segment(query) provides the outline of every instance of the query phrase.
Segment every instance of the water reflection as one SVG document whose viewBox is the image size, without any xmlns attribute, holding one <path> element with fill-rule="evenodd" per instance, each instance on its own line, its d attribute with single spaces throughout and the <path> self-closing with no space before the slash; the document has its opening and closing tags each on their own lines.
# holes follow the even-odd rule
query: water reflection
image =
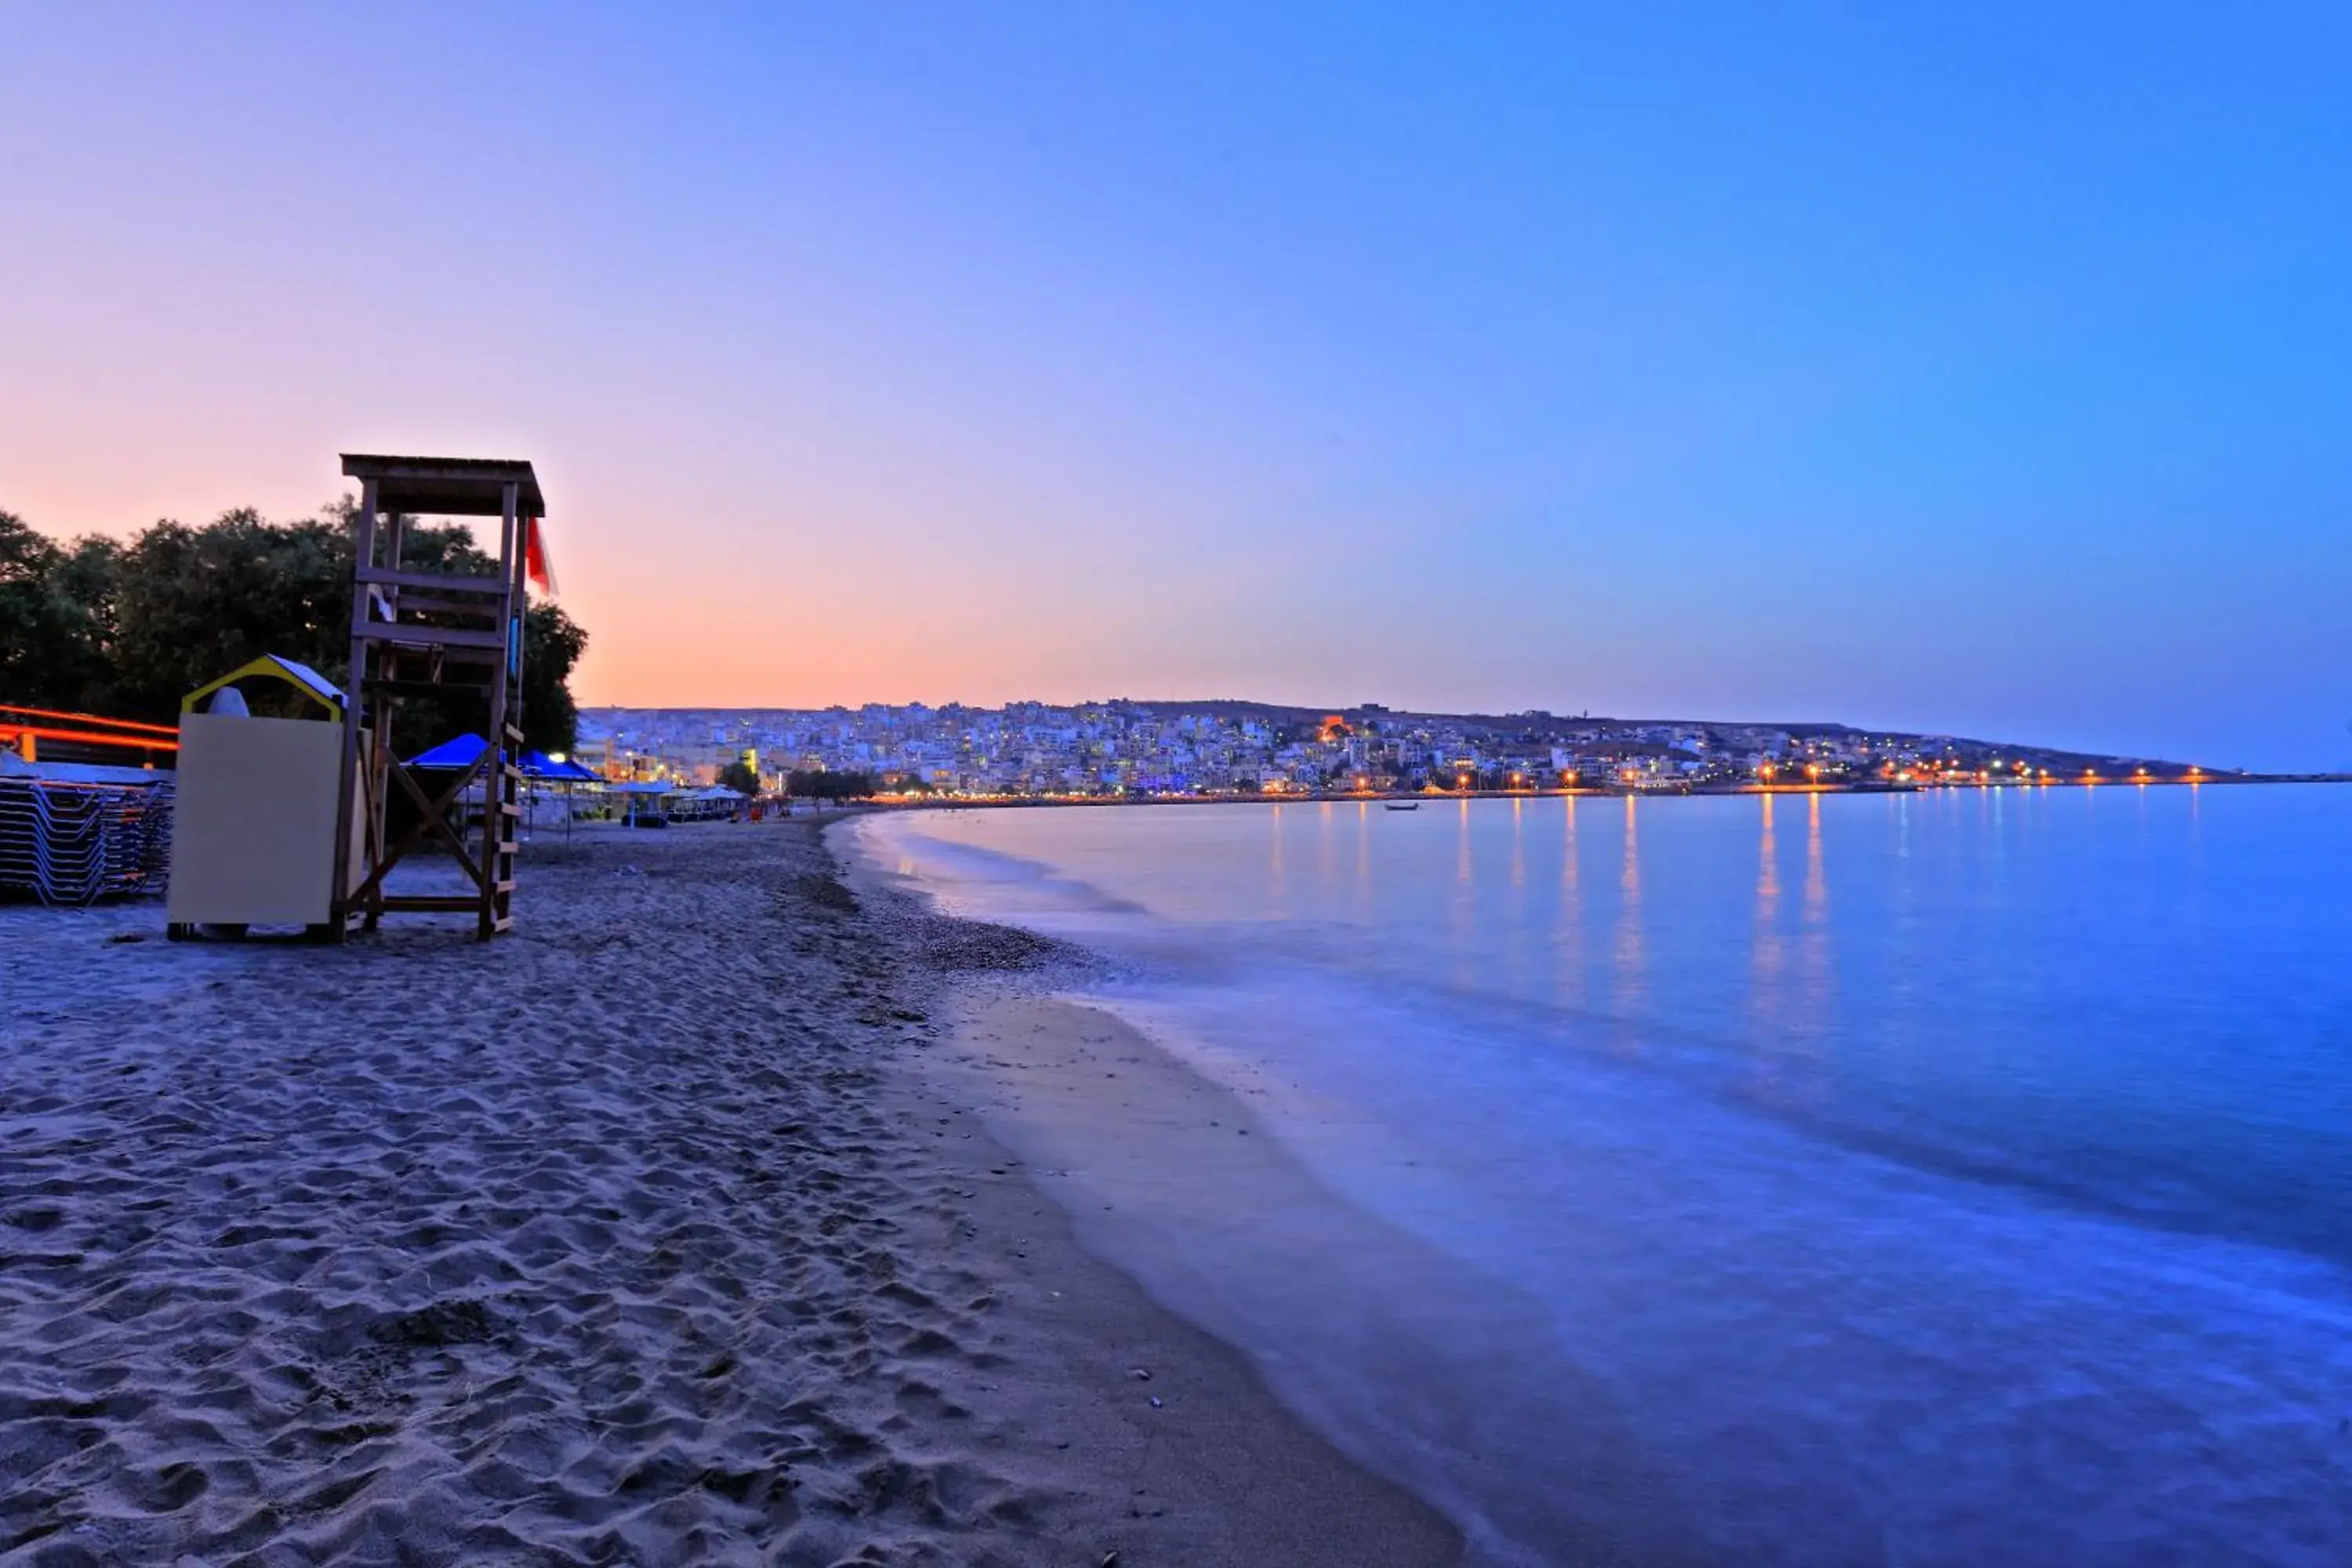
<svg viewBox="0 0 2352 1568">
<path fill-rule="evenodd" d="M 1763 1094 L 1777 1092 L 1780 1056 L 1775 1042 L 1784 1026 L 1780 1014 L 1788 951 L 1780 924 L 1782 887 L 1779 874 L 1775 797 L 1768 793 L 1760 797 L 1759 862 L 1751 924 L 1750 977 L 1746 1006 L 1753 1042 L 1751 1089 Z"/>
<path fill-rule="evenodd" d="M 1277 908 L 1281 905 L 1284 889 L 1284 834 L 1283 807 L 1276 804 L 1268 812 L 1270 845 L 1268 873 L 1269 898 Z"/>
<path fill-rule="evenodd" d="M 1804 890 L 1805 917 L 1809 926 L 1818 926 L 1825 922 L 1827 892 L 1822 854 L 1822 796 L 1818 794 L 1808 794 L 1807 866 Z"/>
<path fill-rule="evenodd" d="M 1449 925 L 1449 946 L 1454 961 L 1454 984 L 1465 988 L 1475 988 L 1484 968 L 1478 940 L 1472 854 L 1472 817 L 1469 799 L 1459 800 L 1456 865 Z"/>
<path fill-rule="evenodd" d="M 1583 912 L 1578 865 L 1577 796 L 1564 796 L 1562 869 L 1555 941 L 1560 952 L 1555 998 L 1563 1005 L 1580 1005 L 1586 994 Z"/>
<path fill-rule="evenodd" d="M 1629 794 L 1624 798 L 1624 820 L 1618 919 L 1612 946 L 1612 965 L 1615 986 L 1614 1006 L 1622 1013 L 1636 1013 L 1645 1000 L 1645 948 L 1641 919 L 1641 887 L 1636 798 Z M 1637 1045 L 1632 1031 L 1620 1031 L 1620 1038 L 1628 1049 Z"/>
<path fill-rule="evenodd" d="M 1372 900 L 1372 885 L 1370 857 L 1369 803 L 1360 802 L 1356 805 L 1357 825 L 1355 879 L 1356 902 L 1360 916 L 1369 916 Z"/>
<path fill-rule="evenodd" d="M 1514 989 L 1523 993 L 1531 981 L 1531 942 L 1538 937 L 1527 917 L 1528 900 L 1526 873 L 1526 840 L 1525 800 L 1515 796 L 1510 802 L 1510 852 L 1509 873 L 1511 916 L 1503 932 L 1507 939 L 1507 969 Z"/>
<path fill-rule="evenodd" d="M 1833 988 L 1833 965 L 1822 826 L 1822 795 L 1809 795 L 1805 879 L 1803 894 L 1804 925 L 1799 944 L 1787 1017 L 1790 1042 L 1810 1059 L 1818 1059 L 1829 1028 Z"/>
<path fill-rule="evenodd" d="M 1807 795 L 1803 873 L 1793 937 L 1780 872 L 1775 800 L 1762 796 L 1750 941 L 1749 989 L 1746 1003 L 1753 1046 L 1751 1090 L 1779 1100 L 1811 1095 L 1822 1087 L 1814 1076 L 1790 1071 L 1798 1065 L 1818 1065 L 1833 993 L 1821 795 Z"/>
<path fill-rule="evenodd" d="M 1769 793 L 1760 796 L 1761 811 L 1759 865 L 1752 935 L 1750 1011 L 1769 1016 L 1770 1000 L 1784 961 L 1785 950 L 1779 926 L 1781 889 L 1778 873 L 1774 797 Z"/>
</svg>

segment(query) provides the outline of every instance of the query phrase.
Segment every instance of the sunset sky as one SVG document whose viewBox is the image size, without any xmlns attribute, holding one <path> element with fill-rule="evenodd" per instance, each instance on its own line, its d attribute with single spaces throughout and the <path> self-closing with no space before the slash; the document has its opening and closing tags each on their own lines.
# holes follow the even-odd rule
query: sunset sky
<svg viewBox="0 0 2352 1568">
<path fill-rule="evenodd" d="M 20 5 L 0 8 L 0 507 L 58 535 L 255 507 L 292 518 L 336 496 L 341 449 L 530 458 L 542 478 L 565 605 L 594 636 L 575 686 L 584 701 L 696 706 L 1152 695 L 1765 720 L 1826 719 L 2280 768 L 2352 764 L 2352 10 L 2340 6 L 1281 6 L 1167 5 L 495 7 Z"/>
</svg>

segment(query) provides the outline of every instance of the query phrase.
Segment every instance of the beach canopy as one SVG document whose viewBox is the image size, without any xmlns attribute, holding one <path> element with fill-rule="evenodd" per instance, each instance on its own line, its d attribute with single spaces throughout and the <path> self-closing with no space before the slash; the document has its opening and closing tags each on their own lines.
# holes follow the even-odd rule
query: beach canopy
<svg viewBox="0 0 2352 1568">
<path fill-rule="evenodd" d="M 435 769 L 461 769 L 472 766 L 481 758 L 488 746 L 487 739 L 478 734 L 460 734 L 407 760 L 407 766 Z"/>
<path fill-rule="evenodd" d="M 600 775 L 568 758 L 559 761 L 540 751 L 529 751 L 524 753 L 519 765 L 521 772 L 528 776 L 562 783 L 603 783 Z"/>
<path fill-rule="evenodd" d="M 487 739 L 478 734 L 460 734 L 407 760 L 408 767 L 433 769 L 464 769 L 473 766 L 488 748 Z M 513 766 L 522 777 L 567 783 L 601 782 L 598 775 L 569 759 L 560 763 L 536 750 L 523 752 Z"/>
</svg>

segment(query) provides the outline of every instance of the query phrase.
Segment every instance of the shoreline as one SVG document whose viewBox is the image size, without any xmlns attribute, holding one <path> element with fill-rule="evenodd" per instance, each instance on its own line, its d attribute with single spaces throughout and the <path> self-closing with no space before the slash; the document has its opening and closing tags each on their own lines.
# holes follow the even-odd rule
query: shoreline
<svg viewBox="0 0 2352 1568">
<path fill-rule="evenodd" d="M 875 863 L 931 890 L 945 908 L 1100 946 L 1114 964 L 1065 987 L 1060 1006 L 1014 1005 L 975 1019 L 971 1045 L 1010 1144 L 1042 1170 L 1091 1247 L 1257 1361 L 1292 1407 L 1461 1521 L 1473 1544 L 1537 1542 L 1520 1561 L 1812 1561 L 1890 1552 L 1927 1561 L 2032 1560 L 2041 1542 L 2088 1561 L 2128 1561 L 2166 1539 L 2218 1561 L 2301 1562 L 2343 1530 L 2342 1497 L 2326 1489 L 2346 1300 L 2341 1215 L 2294 1173 L 2328 1170 L 2325 1110 L 2345 1087 L 2312 1058 L 2328 996 L 2326 851 L 2345 837 L 2344 798 L 2304 795 L 2056 800 L 2039 811 L 1859 809 L 1845 837 L 1780 833 L 1742 812 L 1665 815 L 1685 830 L 1636 850 L 1632 818 L 1503 813 L 1456 836 L 1452 811 L 1395 838 L 1363 813 L 1226 814 L 1225 820 L 871 816 L 853 830 Z M 2102 1049 L 2220 1125 L 2149 1152 L 2097 1084 L 2068 1085 L 2081 1146 L 2056 1156 L 2030 1119 L 2056 1096 L 2042 1066 Z M 2314 1005 L 2282 1016 L 2274 1049 L 2194 1011 L 2206 995 L 2260 1017 L 2273 988 L 2192 968 L 2208 949 L 2267 959 Z M 1977 1001 L 1963 987 L 1986 963 L 2021 978 L 2063 953 L 2084 975 Z M 1493 1306 L 1514 1294 L 1551 1313 L 1566 1377 Z M 1667 1536 L 1623 1552 L 1570 1552 L 1579 1500 L 1591 1519 Z M 1319 1196 L 1266 1161 L 1236 1170 L 1236 1121 L 1276 1142 L 1326 1188 Z M 1905 1092 L 1918 1065 L 2010 1116 L 1937 1116 L 1964 1093 Z M 1376 1394 L 1394 1435 L 1324 1399 L 1342 1381 Z M 1469 1442 L 1423 1394 L 1438 1382 L 1475 1409 Z M 2137 889 L 2147 915 L 2119 923 L 2084 889 Z M 1864 1005 L 1810 1016 L 1799 1004 L 1843 979 Z M 1859 1105 L 1828 1102 L 1825 1069 L 1885 1093 Z M 1906 1016 L 1905 990 L 1959 1011 L 1926 1027 Z M 1582 1461 L 1595 1449 L 1653 1471 L 1606 1479 Z M 2270 1447 L 2212 1447 L 2207 1433 L 2260 1429 Z M 2209 1183 L 2190 1169 L 2219 1152 L 2247 1175 Z M 1957 910 L 1899 942 L 1902 912 Z M 2141 1020 L 2180 1021 L 2188 1040 L 2151 1042 Z M 1427 1241 L 1419 1261 L 1365 1215 Z M 2245 1135 L 2230 1120 L 2258 1104 L 2272 1120 Z M 2035 1470 L 2028 1457 L 2063 1449 L 2084 1459 Z M 1712 1550 L 1675 1554 L 1675 1523 Z"/>
<path fill-rule="evenodd" d="M 1085 994 L 1102 967 L 1080 959 L 1062 970 L 963 979 L 943 1008 L 953 1026 L 921 1065 L 956 1102 L 973 1108 L 992 1137 L 1029 1162 L 1039 1189 L 1066 1215 L 1078 1247 L 1139 1284 L 1151 1300 L 1246 1358 L 1283 1405 L 1351 1458 L 1426 1500 L 1464 1532 L 1463 1562 L 1495 1568 L 1562 1562 L 1693 1565 L 1714 1560 L 1691 1531 L 1672 1485 L 1646 1463 L 1608 1392 L 1565 1356 L 1552 1315 L 1538 1300 L 1412 1236 L 1327 1186 L 1253 1104 L 1265 1089 L 1217 1081 L 1118 1008 Z M 1540 1457 L 1559 1482 L 1534 1495 L 1502 1496 L 1466 1480 L 1462 1467 L 1490 1452 Z M 839 852 L 855 885 L 911 903 L 921 900 L 877 845 L 845 845 Z M 1529 1378 L 1555 1393 L 1550 1405 L 1467 1399 L 1461 1391 Z"/>
<path fill-rule="evenodd" d="M 940 1030 L 929 1008 L 956 979 L 1036 963 L 1037 938 L 861 904 L 815 818 L 657 836 L 594 832 L 526 847 L 517 931 L 485 945 L 446 921 L 413 921 L 345 947 L 163 942 L 157 905 L 0 910 L 0 1554 L 58 1564 L 202 1560 L 1055 1564 L 1448 1563 L 1459 1537 L 1422 1501 L 1352 1463 L 1276 1402 L 1239 1353 L 1180 1321 L 1079 1247 L 1033 1177 L 920 1069 Z"/>
<path fill-rule="evenodd" d="M 1182 1098 L 1224 1095 L 1114 1016 L 1054 995 L 1063 982 L 1096 964 L 1093 955 L 1021 931 L 940 913 L 860 846 L 839 842 L 832 829 L 855 830 L 861 814 L 845 814 L 826 824 L 829 851 L 855 895 L 887 920 L 933 931 L 1009 935 L 1037 946 L 1038 963 L 950 968 L 926 998 L 945 1026 L 938 1046 L 906 1064 L 909 1094 L 971 1122 L 971 1145 L 1002 1161 L 1008 1217 L 1017 1215 L 1030 1268 L 1057 1284 L 1041 1305 L 1050 1311 L 1080 1296 L 1100 1305 L 1061 1313 L 1061 1352 L 1073 1366 L 1091 1360 L 1134 1394 L 1125 1410 L 1150 1416 L 1132 1460 L 1173 1516 L 1192 1515 L 1192 1526 L 1164 1525 L 1171 1564 L 1266 1563 L 1365 1568 L 1476 1562 L 1455 1522 L 1398 1478 L 1380 1474 L 1365 1455 L 1352 1454 L 1273 1389 L 1265 1373 L 1195 1302 L 1172 1303 L 1125 1265 L 1102 1237 L 1129 1216 L 1104 1205 L 1051 1152 L 1033 1146 L 1002 1113 L 1013 1086 L 989 1067 L 983 1040 L 1011 1016 L 1037 1026 L 1054 1050 L 1091 1058 L 1091 1037 L 1107 1028 L 1160 1064 L 1160 1088 Z M 1220 1514 L 1223 1528 L 1201 1531 L 1201 1519 Z M 1274 1141 L 1261 1136 L 1256 1146 L 1271 1156 Z M 1123 1554 L 1118 1563 L 1164 1560 Z"/>
<path fill-rule="evenodd" d="M 1136 1025 L 1086 1001 L 1009 992 L 972 999 L 958 1018 L 963 1054 L 940 1071 L 965 1086 L 991 1132 L 1026 1156 L 1085 1253 L 1139 1283 L 1147 1299 L 1249 1362 L 1283 1407 L 1354 1463 L 1419 1497 L 1462 1531 L 1457 1561 L 1473 1568 L 1536 1568 L 1559 1562 L 1695 1568 L 1713 1559 L 1685 1529 L 1685 1510 L 1615 1419 L 1608 1394 L 1568 1364 L 1541 1305 L 1409 1237 L 1332 1193 L 1310 1174 L 1243 1096 L 1199 1074 Z M 1558 1480 L 1540 1500 L 1498 1502 L 1460 1484 L 1449 1463 L 1490 1453 L 1543 1457 Z M 1562 1426 L 1483 1405 L 1461 1394 L 1506 1372 L 1570 1392 L 1579 1414 Z M 1346 1370 L 1290 1353 L 1284 1339 L 1349 1344 Z M 1423 1303 L 1407 1318 L 1383 1305 L 1409 1298 Z M 1394 1560 L 1352 1552 L 1332 1559 L 1355 1563 Z M 1269 1310 L 1286 1331 L 1264 1334 Z"/>
</svg>

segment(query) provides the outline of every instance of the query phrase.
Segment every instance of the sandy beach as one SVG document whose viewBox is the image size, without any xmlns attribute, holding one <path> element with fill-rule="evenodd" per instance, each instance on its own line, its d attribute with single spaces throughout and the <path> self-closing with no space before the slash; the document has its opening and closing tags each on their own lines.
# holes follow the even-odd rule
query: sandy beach
<svg viewBox="0 0 2352 1568">
<path fill-rule="evenodd" d="M 0 915 L 0 1563 L 566 1563 L 1438 1564 L 1457 1560 L 1459 1537 L 1430 1507 L 1353 1464 L 1288 1414 L 1238 1354 L 1163 1310 L 1075 1238 L 1070 1220 L 981 1125 L 965 1074 L 933 1067 L 969 983 L 1062 960 L 1038 938 L 922 915 L 889 894 L 847 885 L 814 823 L 544 839 L 527 854 L 516 933 L 481 946 L 455 921 L 414 921 L 346 947 L 165 943 L 155 904 Z"/>
</svg>

